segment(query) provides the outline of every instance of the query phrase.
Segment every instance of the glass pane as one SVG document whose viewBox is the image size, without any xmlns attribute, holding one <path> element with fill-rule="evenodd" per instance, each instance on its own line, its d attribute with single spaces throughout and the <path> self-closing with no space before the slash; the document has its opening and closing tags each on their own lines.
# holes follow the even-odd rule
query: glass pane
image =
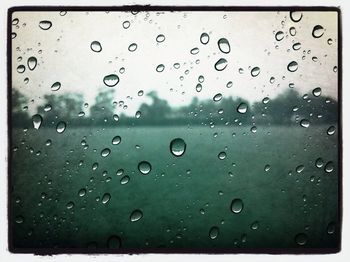
<svg viewBox="0 0 350 262">
<path fill-rule="evenodd" d="M 172 11 L 169 7 L 160 12 L 147 7 L 137 11 L 72 11 L 18 10 L 12 13 L 11 36 L 11 84 L 10 209 L 10 247 L 15 252 L 23 250 L 57 252 L 239 252 L 323 252 L 338 251 L 340 235 L 339 197 L 340 179 L 339 145 L 340 137 L 338 93 L 338 14 L 337 10 L 319 11 L 234 11 L 213 10 L 209 11 Z"/>
</svg>

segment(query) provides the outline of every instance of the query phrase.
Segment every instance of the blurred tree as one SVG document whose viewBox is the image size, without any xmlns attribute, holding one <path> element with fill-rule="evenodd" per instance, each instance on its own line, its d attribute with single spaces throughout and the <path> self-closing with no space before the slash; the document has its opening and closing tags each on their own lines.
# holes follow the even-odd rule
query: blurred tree
<svg viewBox="0 0 350 262">
<path fill-rule="evenodd" d="M 12 88 L 11 105 L 11 110 L 12 114 L 11 115 L 12 125 L 18 127 L 22 127 L 26 126 L 30 123 L 30 119 L 26 111 L 25 112 L 25 107 L 27 103 L 27 98 L 18 90 L 14 88 Z"/>
<path fill-rule="evenodd" d="M 99 92 L 95 98 L 95 104 L 91 106 L 90 111 L 90 115 L 95 124 L 101 124 L 105 122 L 109 122 L 112 123 L 111 120 L 113 119 L 114 109 L 113 102 L 115 94 L 115 89 L 109 88 L 100 88 Z"/>
</svg>

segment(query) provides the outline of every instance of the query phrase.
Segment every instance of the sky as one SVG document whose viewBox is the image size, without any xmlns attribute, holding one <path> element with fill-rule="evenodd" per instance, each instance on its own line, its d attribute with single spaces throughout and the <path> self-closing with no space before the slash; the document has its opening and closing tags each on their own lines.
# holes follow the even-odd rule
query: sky
<svg viewBox="0 0 350 262">
<path fill-rule="evenodd" d="M 16 36 L 12 41 L 12 86 L 34 101 L 28 104 L 29 112 L 35 113 L 36 107 L 44 103 L 43 94 L 60 94 L 76 92 L 84 95 L 84 103 L 93 104 L 99 91 L 108 88 L 115 88 L 115 101 L 124 101 L 128 108 L 117 108 L 117 111 L 133 116 L 141 104 L 150 101 L 146 94 L 151 91 L 155 91 L 173 107 L 189 104 L 194 97 L 201 99 L 210 99 L 220 92 L 224 97 L 235 96 L 243 97 L 250 102 L 260 101 L 265 97 L 273 98 L 289 89 L 289 83 L 294 83 L 294 88 L 302 94 L 307 93 L 317 87 L 322 88 L 322 94 L 337 99 L 337 73 L 333 69 L 337 64 L 337 12 L 302 12 L 302 19 L 298 22 L 292 22 L 289 12 L 140 12 L 135 15 L 129 12 L 66 12 L 15 12 L 12 18 L 20 21 L 11 27 Z M 113 87 L 108 87 L 103 83 L 104 76 L 115 73 L 119 78 L 118 84 Z M 226 38 L 230 45 L 229 53 L 220 52 L 218 40 L 222 38 Z M 214 66 L 221 57 L 227 60 L 227 67 L 221 71 L 217 71 Z M 321 25 L 324 29 L 323 35 L 317 39 L 311 34 L 316 25 Z M 28 69 L 27 62 L 29 57 L 36 57 L 38 62 L 34 70 Z M 47 20 L 53 24 L 47 31 L 40 28 L 39 22 Z M 94 52 L 91 48 L 92 41 L 98 41 L 102 48 L 101 52 Z M 298 62 L 298 69 L 294 72 L 288 71 L 287 66 L 292 61 Z M 209 43 L 203 44 L 199 41 L 202 33 L 209 34 Z M 204 77 L 201 92 L 196 91 L 199 75 Z M 61 82 L 60 90 L 51 91 L 51 85 L 56 82 Z M 253 78 L 250 71 L 255 67 L 260 67 L 260 73 Z M 277 42 L 275 34 L 279 31 L 283 31 L 283 39 Z M 166 37 L 160 44 L 155 40 L 160 33 Z M 158 73 L 155 68 L 160 64 L 165 65 L 164 71 Z M 16 72 L 19 64 L 26 67 L 23 73 Z M 133 43 L 137 44 L 136 50 L 132 52 L 127 49 Z M 301 49 L 295 50 L 291 47 L 296 43 L 301 43 Z M 290 27 L 295 27 L 296 33 L 293 37 L 290 33 Z M 193 47 L 199 49 L 198 54 L 190 54 Z M 124 21 L 129 21 L 130 25 L 126 30 L 123 26 Z M 173 68 L 174 63 L 180 63 L 180 69 Z M 230 81 L 234 84 L 229 88 L 225 85 Z M 137 96 L 140 90 L 144 91 L 144 96 Z M 29 78 L 28 84 L 23 80 Z M 275 80 L 270 82 L 272 76 Z"/>
</svg>

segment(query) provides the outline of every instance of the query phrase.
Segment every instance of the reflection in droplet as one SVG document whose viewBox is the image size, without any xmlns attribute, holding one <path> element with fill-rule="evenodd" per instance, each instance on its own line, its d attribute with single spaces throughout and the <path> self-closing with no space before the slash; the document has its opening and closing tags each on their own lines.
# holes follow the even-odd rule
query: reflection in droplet
<svg viewBox="0 0 350 262">
<path fill-rule="evenodd" d="M 298 245 L 302 246 L 306 244 L 308 239 L 307 240 L 307 235 L 303 233 L 300 233 L 295 236 L 295 241 Z"/>
<path fill-rule="evenodd" d="M 324 29 L 321 25 L 318 25 L 314 26 L 312 33 L 312 36 L 315 38 L 319 38 L 323 36 L 325 30 Z"/>
<path fill-rule="evenodd" d="M 63 133 L 65 131 L 66 127 L 66 123 L 64 121 L 60 121 L 57 125 L 56 127 L 56 131 L 59 133 Z"/>
<path fill-rule="evenodd" d="M 104 84 L 109 87 L 112 87 L 118 84 L 119 80 L 119 77 L 115 74 L 109 74 L 111 75 L 106 75 L 103 80 Z"/>
<path fill-rule="evenodd" d="M 52 24 L 51 22 L 47 20 L 44 20 L 39 22 L 39 27 L 43 30 L 47 30 L 51 28 Z"/>
<path fill-rule="evenodd" d="M 215 63 L 214 68 L 218 71 L 223 71 L 227 66 L 227 60 L 223 58 L 221 58 Z"/>
<path fill-rule="evenodd" d="M 319 97 L 321 95 L 322 91 L 320 87 L 318 87 L 314 89 L 313 90 L 312 92 L 315 97 Z"/>
<path fill-rule="evenodd" d="M 140 220 L 143 216 L 143 214 L 141 210 L 137 209 L 133 211 L 130 216 L 130 221 L 132 222 L 136 222 Z"/>
<path fill-rule="evenodd" d="M 209 234 L 210 239 L 214 240 L 215 239 L 218 237 L 219 233 L 219 228 L 215 226 L 210 229 Z"/>
<path fill-rule="evenodd" d="M 37 64 L 37 60 L 36 57 L 32 57 L 34 56 L 30 57 L 29 57 L 27 61 L 27 65 L 30 70 L 34 70 Z"/>
<path fill-rule="evenodd" d="M 277 41 L 281 41 L 284 37 L 284 33 L 281 31 L 279 31 L 275 34 L 275 38 Z"/>
<path fill-rule="evenodd" d="M 330 135 L 334 135 L 336 130 L 335 126 L 330 126 L 327 130 L 327 134 Z"/>
<path fill-rule="evenodd" d="M 248 109 L 248 105 L 247 104 L 242 102 L 242 104 L 241 102 L 237 108 L 237 112 L 241 113 L 242 114 L 246 113 Z"/>
<path fill-rule="evenodd" d="M 128 49 L 131 53 L 132 52 L 136 51 L 137 47 L 137 44 L 135 43 L 133 43 L 129 45 Z"/>
<path fill-rule="evenodd" d="M 306 119 L 302 119 L 300 122 L 300 126 L 305 127 L 303 128 L 308 128 L 310 125 L 310 121 Z"/>
<path fill-rule="evenodd" d="M 327 162 L 324 169 L 326 173 L 331 173 L 334 169 L 334 163 L 332 161 L 328 161 L 330 162 Z"/>
<path fill-rule="evenodd" d="M 156 67 L 156 71 L 159 72 L 163 72 L 165 68 L 166 67 L 162 64 L 160 64 Z"/>
<path fill-rule="evenodd" d="M 102 202 L 103 204 L 107 204 L 110 200 L 111 199 L 111 195 L 109 193 L 105 193 L 102 198 Z"/>
<path fill-rule="evenodd" d="M 209 35 L 206 33 L 202 33 L 200 37 L 200 42 L 205 45 L 208 44 L 208 43 L 210 39 Z"/>
<path fill-rule="evenodd" d="M 218 40 L 218 46 L 221 52 L 225 53 L 226 54 L 230 52 L 230 46 L 229 42 L 226 38 L 222 38 Z"/>
<path fill-rule="evenodd" d="M 233 213 L 238 214 L 242 212 L 244 205 L 242 200 L 238 198 L 232 200 L 230 208 Z"/>
<path fill-rule="evenodd" d="M 94 42 L 91 42 L 90 47 L 92 51 L 96 52 L 100 52 L 102 51 L 102 47 L 100 43 L 101 42 L 96 41 L 92 41 Z"/>
<path fill-rule="evenodd" d="M 37 114 L 36 114 L 32 116 L 33 127 L 36 129 L 39 129 L 41 125 L 43 119 L 42 119 L 41 115 Z"/>
<path fill-rule="evenodd" d="M 293 72 L 297 71 L 298 67 L 298 63 L 295 61 L 293 61 L 289 63 L 287 67 L 288 71 Z"/>
<path fill-rule="evenodd" d="M 251 74 L 254 78 L 255 77 L 259 75 L 260 73 L 260 68 L 258 67 L 254 67 L 253 69 L 252 67 Z"/>
<path fill-rule="evenodd" d="M 51 90 L 54 91 L 58 91 L 61 87 L 61 83 L 60 82 L 56 82 L 51 85 Z"/>
<path fill-rule="evenodd" d="M 112 151 L 108 148 L 106 148 L 101 151 L 101 156 L 103 157 L 107 157 L 111 152 Z"/>
<path fill-rule="evenodd" d="M 186 149 L 186 145 L 185 141 L 181 138 L 176 138 L 172 140 L 170 144 L 170 151 L 174 156 L 179 157 L 183 155 L 185 153 Z"/>
<path fill-rule="evenodd" d="M 152 168 L 150 163 L 146 161 L 141 161 L 138 165 L 138 170 L 144 175 L 145 175 L 149 174 Z"/>
<path fill-rule="evenodd" d="M 302 19 L 303 15 L 302 12 L 298 11 L 291 11 L 290 14 L 290 19 L 294 22 L 298 22 Z"/>
<path fill-rule="evenodd" d="M 216 102 L 220 101 L 222 98 L 223 97 L 221 93 L 216 94 L 213 98 L 213 101 Z"/>
<path fill-rule="evenodd" d="M 159 43 L 163 42 L 164 40 L 165 42 L 165 36 L 163 34 L 159 34 L 156 38 L 156 41 Z"/>
</svg>

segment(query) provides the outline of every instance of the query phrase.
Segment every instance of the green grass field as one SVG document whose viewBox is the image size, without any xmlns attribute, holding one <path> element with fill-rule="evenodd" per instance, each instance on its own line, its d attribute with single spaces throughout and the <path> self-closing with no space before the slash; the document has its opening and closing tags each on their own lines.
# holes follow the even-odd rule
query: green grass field
<svg viewBox="0 0 350 262">
<path fill-rule="evenodd" d="M 41 128 L 37 130 L 31 128 L 26 132 L 19 129 L 13 129 L 11 208 L 13 215 L 12 227 L 14 247 L 23 248 L 55 247 L 140 248 L 178 248 L 182 249 L 231 248 L 321 248 L 338 246 L 339 228 L 338 219 L 338 151 L 337 132 L 331 136 L 327 135 L 327 126 L 311 126 L 306 128 L 296 127 L 258 127 L 257 132 L 252 134 L 249 126 L 231 127 L 148 127 L 128 128 L 124 127 L 108 128 L 68 128 L 60 135 L 55 129 Z M 186 142 L 187 147 L 183 156 L 177 158 L 171 154 L 169 147 L 171 140 L 179 136 Z M 244 209 L 239 213 L 233 213 L 230 206 L 233 199 L 242 199 Z M 148 175 L 140 174 L 138 164 L 142 161 L 148 161 L 153 168 Z M 139 221 L 131 222 L 130 217 L 133 210 L 141 210 L 143 215 Z M 334 169 L 328 173 L 324 170 L 328 161 L 333 161 Z M 211 238 L 209 232 L 212 227 L 218 227 L 218 235 Z M 112 137 L 121 136 L 121 144 L 112 145 Z M 102 157 L 101 152 L 106 147 L 112 151 L 107 157 Z M 323 159 L 323 166 L 319 168 L 314 164 L 319 157 Z M 110 199 L 106 204 L 102 199 L 105 193 L 110 194 Z M 218 154 L 224 150 L 226 158 L 220 161 Z M 126 174 L 130 179 L 128 183 L 120 184 Z M 295 170 L 301 165 L 305 168 L 299 173 Z M 124 170 L 123 175 L 116 175 L 119 168 Z M 93 163 L 98 163 L 98 169 L 92 170 Z M 49 138 L 52 142 L 50 146 L 45 145 Z"/>
</svg>

